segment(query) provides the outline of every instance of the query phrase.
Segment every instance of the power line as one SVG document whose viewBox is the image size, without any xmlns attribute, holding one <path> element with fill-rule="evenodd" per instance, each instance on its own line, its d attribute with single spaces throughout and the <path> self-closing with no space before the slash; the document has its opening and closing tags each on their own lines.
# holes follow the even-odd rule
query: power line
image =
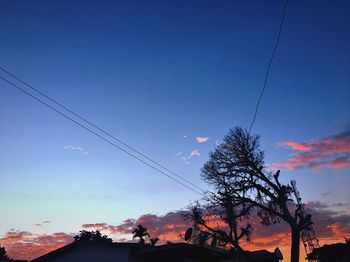
<svg viewBox="0 0 350 262">
<path fill-rule="evenodd" d="M 155 161 L 145 154 L 136 149 L 117 138 L 105 130 L 99 127 L 95 124 L 78 114 L 73 111 L 67 107 L 58 102 L 41 91 L 35 88 L 17 76 L 13 74 L 1 66 L 0 65 L 0 70 L 1 70 L 17 80 L 31 89 L 36 92 L 63 109 L 72 114 L 81 120 L 95 128 L 109 137 L 113 139 L 127 148 L 131 150 L 135 153 L 141 156 L 154 164 L 170 173 L 183 181 L 203 192 L 205 192 L 205 190 L 204 190 L 193 183 L 174 172 L 170 170 L 163 165 Z"/>
<path fill-rule="evenodd" d="M 288 0 L 286 0 L 285 3 L 282 17 L 281 18 L 278 35 L 273 49 L 272 54 L 269 61 L 265 75 L 262 91 L 261 92 L 258 100 L 256 106 L 253 119 L 250 126 L 249 131 L 249 135 L 255 122 L 259 108 L 259 106 L 265 90 L 266 89 L 267 81 L 269 75 L 270 69 L 272 63 L 278 46 L 283 27 L 288 4 Z"/>
<path fill-rule="evenodd" d="M 109 133 L 95 124 L 83 117 L 73 111 L 37 89 L 32 86 L 20 78 L 6 70 L 6 69 L 0 66 L 0 70 L 1 70 L 17 80 L 42 96 L 73 115 L 79 119 L 93 127 L 109 137 L 113 139 L 127 148 L 146 159 L 152 163 L 165 170 L 181 180 L 198 189 L 203 192 L 197 191 L 184 183 L 176 179 L 138 157 L 107 139 L 89 128 L 70 117 L 28 92 L 23 89 L 10 81 L 0 76 L 0 78 L 20 91 L 41 103 L 42 104 L 52 110 L 71 121 L 113 146 L 143 163 L 176 182 L 180 184 L 202 196 L 205 191 L 201 188 L 155 161 L 143 153 L 132 147 L 127 144 Z M 280 24 L 279 29 L 278 35 L 268 65 L 265 75 L 263 86 L 262 90 L 258 99 L 254 114 L 254 116 L 249 129 L 249 133 L 250 133 L 256 119 L 259 108 L 260 103 L 267 85 L 267 81 L 272 63 L 279 43 L 284 23 L 285 17 L 286 12 L 288 4 L 288 0 L 286 0 L 285 3 L 283 13 Z"/>
<path fill-rule="evenodd" d="M 202 196 L 203 196 L 203 193 L 198 191 L 194 189 L 177 179 L 167 174 L 161 170 L 148 163 L 142 159 L 138 157 L 126 150 L 122 148 L 106 138 L 97 133 L 89 128 L 63 113 L 59 110 L 55 108 L 28 92 L 22 88 L 1 76 L 0 75 L 0 79 L 1 79 L 14 87 L 18 90 L 25 94 L 34 99 L 48 108 L 52 110 L 67 119 L 73 122 L 94 135 L 118 149 L 146 165 L 163 175 L 187 188 L 188 189 Z"/>
</svg>

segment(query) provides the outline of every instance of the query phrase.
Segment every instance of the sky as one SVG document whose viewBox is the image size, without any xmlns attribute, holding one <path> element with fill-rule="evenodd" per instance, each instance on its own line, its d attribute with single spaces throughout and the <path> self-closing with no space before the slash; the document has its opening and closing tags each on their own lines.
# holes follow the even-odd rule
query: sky
<svg viewBox="0 0 350 262">
<path fill-rule="evenodd" d="M 232 127 L 249 127 L 262 86 L 267 65 L 276 38 L 283 9 L 283 1 L 81 1 L 13 1 L 3 0 L 0 9 L 0 65 L 69 108 L 193 183 L 206 190 L 211 189 L 200 177 L 200 169 L 208 159 L 208 154 Z M 20 92 L 0 79 L 0 202 L 1 206 L 0 245 L 23 248 L 20 258 L 30 258 L 72 240 L 70 236 L 83 228 L 103 229 L 117 238 L 127 238 L 130 231 L 114 227 L 132 226 L 140 220 L 152 227 L 148 219 L 154 219 L 168 230 L 175 227 L 179 231 L 154 232 L 174 239 L 184 227 L 178 219 L 167 225 L 169 219 L 192 201 L 198 200 L 200 196 L 132 158 Z M 294 0 L 289 2 L 285 23 L 259 112 L 252 133 L 261 135 L 261 146 L 266 155 L 265 161 L 270 169 L 281 168 L 281 180 L 286 183 L 295 178 L 303 200 L 319 218 L 319 230 L 324 242 L 338 240 L 350 232 L 349 190 L 350 144 L 350 62 L 349 1 Z M 255 248 L 271 248 L 279 243 L 264 242 L 271 232 L 261 228 Z M 284 242 L 288 235 L 281 226 L 274 229 Z M 40 250 L 33 250 L 30 241 L 43 245 Z M 1 71 L 1 77 L 9 77 Z"/>
</svg>

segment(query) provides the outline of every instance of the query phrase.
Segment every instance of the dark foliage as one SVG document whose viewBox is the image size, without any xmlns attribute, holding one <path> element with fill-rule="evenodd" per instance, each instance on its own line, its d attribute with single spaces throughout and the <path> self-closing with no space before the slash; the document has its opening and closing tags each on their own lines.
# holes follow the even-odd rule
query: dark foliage
<svg viewBox="0 0 350 262">
<path fill-rule="evenodd" d="M 292 232 L 292 262 L 297 262 L 299 258 L 300 234 L 302 230 L 307 228 L 312 224 L 310 215 L 305 215 L 301 213 L 301 206 L 291 207 L 290 203 L 293 190 L 291 186 L 287 184 L 282 184 L 279 179 L 280 171 L 278 171 L 274 174 L 264 169 L 264 152 L 260 149 L 259 136 L 250 135 L 247 131 L 238 127 L 231 130 L 225 137 L 223 141 L 214 151 L 210 153 L 210 159 L 204 166 L 202 170 L 202 179 L 207 183 L 213 185 L 215 189 L 214 193 L 208 195 L 207 200 L 210 203 L 205 207 L 195 207 L 192 211 L 192 218 L 196 225 L 200 225 L 200 234 L 202 228 L 207 233 L 209 232 L 217 238 L 219 243 L 224 244 L 227 242 L 231 243 L 235 248 L 239 249 L 238 241 L 244 237 L 250 239 L 252 229 L 250 225 L 238 226 L 238 224 L 243 218 L 248 217 L 253 208 L 258 211 L 257 214 L 264 225 L 269 225 L 278 223 L 282 220 L 289 224 Z M 203 218 L 207 213 L 217 215 L 228 225 L 229 231 L 212 230 L 206 226 L 207 222 Z"/>
<path fill-rule="evenodd" d="M 7 253 L 5 247 L 1 247 L 0 245 L 0 260 L 10 260 L 8 261 L 12 260 L 7 256 Z"/>
<path fill-rule="evenodd" d="M 317 248 L 312 252 L 314 253 L 309 254 L 308 258 L 310 261 L 329 262 L 346 262 L 350 261 L 350 242 L 348 238 L 345 238 L 345 243 L 339 243 L 327 245 L 325 245 L 319 248 Z"/>
<path fill-rule="evenodd" d="M 152 238 L 151 237 L 149 233 L 146 231 L 148 231 L 147 228 L 141 225 L 139 225 L 132 231 L 133 237 L 133 239 L 137 238 L 139 239 L 138 243 L 144 245 L 146 245 L 146 243 L 145 238 L 147 237 L 149 238 L 149 242 L 147 245 L 150 245 L 155 246 L 159 239 L 158 237 Z"/>
<path fill-rule="evenodd" d="M 186 231 L 185 238 L 186 241 L 190 241 L 201 246 L 206 245 L 210 242 L 210 246 L 214 247 L 218 245 L 224 247 L 229 246 L 235 249 L 242 250 L 238 242 L 242 239 L 250 240 L 252 229 L 251 224 L 246 222 L 246 218 L 249 218 L 249 208 L 242 208 L 242 205 L 237 206 L 226 196 L 212 194 L 206 199 L 207 203 L 206 205 L 200 205 L 197 203 L 192 206 L 187 214 L 185 214 L 185 218 L 192 220 L 193 226 Z"/>
<path fill-rule="evenodd" d="M 110 238 L 106 235 L 102 235 L 100 231 L 96 230 L 97 231 L 90 231 L 82 230 L 79 235 L 75 236 L 74 237 L 74 241 L 77 242 L 88 242 L 92 241 L 97 242 L 112 243 L 112 239 Z"/>
<path fill-rule="evenodd" d="M 133 237 L 133 239 L 137 238 L 139 239 L 139 243 L 141 244 L 145 244 L 145 239 L 143 238 L 148 237 L 150 238 L 150 236 L 148 232 L 147 233 L 147 228 L 141 225 L 139 225 L 132 231 Z"/>
<path fill-rule="evenodd" d="M 157 237 L 155 238 L 150 238 L 150 243 L 152 246 L 156 246 L 156 244 L 159 240 L 159 238 Z"/>
</svg>

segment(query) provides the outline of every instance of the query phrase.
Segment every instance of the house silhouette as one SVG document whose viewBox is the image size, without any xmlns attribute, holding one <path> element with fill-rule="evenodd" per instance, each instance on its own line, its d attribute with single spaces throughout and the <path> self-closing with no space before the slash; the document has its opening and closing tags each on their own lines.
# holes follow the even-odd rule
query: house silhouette
<svg viewBox="0 0 350 262">
<path fill-rule="evenodd" d="M 152 262 L 164 261 L 171 262 L 193 262 L 197 261 L 210 262 L 280 262 L 275 253 L 264 250 L 256 251 L 252 252 L 246 251 L 240 254 L 217 248 L 202 247 L 185 243 L 176 243 L 158 246 L 144 245 L 136 243 L 105 243 L 91 241 L 89 242 L 81 242 L 77 241 L 63 247 L 48 253 L 33 260 L 31 262 L 74 262 L 78 261 L 91 262 Z"/>
</svg>

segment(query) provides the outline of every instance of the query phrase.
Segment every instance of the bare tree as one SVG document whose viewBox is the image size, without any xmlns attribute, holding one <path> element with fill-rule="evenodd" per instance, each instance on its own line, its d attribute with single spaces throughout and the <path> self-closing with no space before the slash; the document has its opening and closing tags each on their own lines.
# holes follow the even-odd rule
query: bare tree
<svg viewBox="0 0 350 262">
<path fill-rule="evenodd" d="M 203 245 L 210 241 L 212 247 L 217 245 L 223 247 L 230 247 L 238 251 L 242 250 L 239 241 L 244 238 L 248 241 L 250 241 L 252 230 L 252 225 L 246 222 L 246 218 L 248 218 L 250 214 L 251 205 L 236 205 L 228 194 L 216 194 L 210 193 L 206 199 L 206 204 L 201 206 L 198 202 L 191 206 L 189 212 L 185 214 L 185 218 L 192 220 L 193 226 L 185 233 L 185 240 L 191 240 L 196 244 Z"/>
<path fill-rule="evenodd" d="M 300 232 L 312 224 L 310 215 L 302 216 L 301 212 L 301 206 L 294 208 L 289 204 L 291 200 L 290 197 L 293 191 L 291 186 L 282 184 L 279 179 L 280 172 L 279 170 L 274 174 L 264 169 L 264 153 L 260 149 L 259 136 L 250 135 L 247 131 L 238 127 L 231 130 L 225 137 L 223 141 L 214 151 L 210 153 L 210 159 L 202 169 L 202 179 L 215 187 L 215 197 L 223 198 L 229 198 L 235 207 L 242 205 L 243 209 L 254 207 L 263 224 L 268 225 L 274 224 L 282 220 L 286 222 L 290 225 L 292 242 L 291 251 L 291 262 L 299 262 L 300 236 Z"/>
</svg>

